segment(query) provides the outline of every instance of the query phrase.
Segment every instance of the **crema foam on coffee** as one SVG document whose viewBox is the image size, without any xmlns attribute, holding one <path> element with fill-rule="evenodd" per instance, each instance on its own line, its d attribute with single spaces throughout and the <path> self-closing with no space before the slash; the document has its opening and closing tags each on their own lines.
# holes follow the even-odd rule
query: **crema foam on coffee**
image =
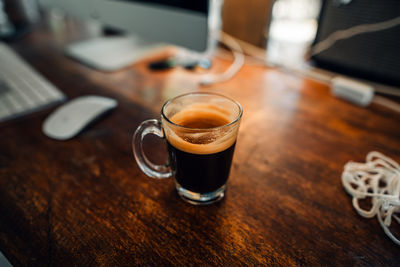
<svg viewBox="0 0 400 267">
<path fill-rule="evenodd" d="M 166 126 L 164 125 L 164 129 L 167 139 L 170 144 L 183 151 L 196 154 L 210 154 L 223 151 L 230 147 L 235 141 L 237 128 L 232 129 L 223 126 L 230 124 L 235 117 L 225 110 L 213 104 L 194 104 L 180 111 L 172 116 L 169 120 L 175 124 Z M 208 129 L 214 129 L 211 131 Z"/>
</svg>

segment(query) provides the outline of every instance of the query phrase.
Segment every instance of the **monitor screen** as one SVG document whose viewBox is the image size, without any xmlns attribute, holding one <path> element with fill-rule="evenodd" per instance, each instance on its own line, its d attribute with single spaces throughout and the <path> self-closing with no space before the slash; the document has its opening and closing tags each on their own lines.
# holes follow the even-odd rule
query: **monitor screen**
<svg viewBox="0 0 400 267">
<path fill-rule="evenodd" d="M 202 13 L 207 15 L 208 13 L 208 1 L 198 1 L 176 0 L 109 0 L 112 1 L 117 1 L 134 2 L 152 5 L 157 4 L 161 6 L 168 7 L 180 8 L 196 12 Z"/>
<path fill-rule="evenodd" d="M 82 18 L 94 18 L 105 25 L 129 32 L 152 42 L 160 42 L 173 44 L 193 50 L 202 52 L 206 50 L 208 45 L 208 28 L 209 0 L 198 0 L 194 1 L 176 0 L 39 0 L 43 7 L 55 7 L 64 11 L 69 14 L 75 15 Z"/>
<path fill-rule="evenodd" d="M 372 81 L 395 86 L 400 88 L 400 54 L 399 50 L 400 46 L 400 24 L 390 28 L 378 31 L 362 33 L 333 43 L 329 48 L 316 55 L 312 58 L 318 67 L 324 68 L 347 75 Z M 338 5 L 336 0 L 329 0 L 323 2 L 318 25 L 318 31 L 316 36 L 315 43 L 321 42 L 336 32 L 345 30 L 358 25 L 364 25 L 380 23 L 391 20 L 399 16 L 400 12 L 400 1 L 393 0 L 389 1 L 377 1 L 373 0 L 353 1 L 347 4 Z"/>
</svg>

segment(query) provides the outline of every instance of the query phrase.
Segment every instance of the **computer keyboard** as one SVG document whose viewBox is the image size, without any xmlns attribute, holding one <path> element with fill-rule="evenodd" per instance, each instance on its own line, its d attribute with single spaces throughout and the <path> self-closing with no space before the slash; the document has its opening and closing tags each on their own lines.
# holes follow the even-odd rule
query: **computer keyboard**
<svg viewBox="0 0 400 267">
<path fill-rule="evenodd" d="M 0 122 L 8 120 L 37 111 L 64 101 L 66 98 L 64 94 L 42 76 L 5 44 L 0 42 Z"/>
</svg>

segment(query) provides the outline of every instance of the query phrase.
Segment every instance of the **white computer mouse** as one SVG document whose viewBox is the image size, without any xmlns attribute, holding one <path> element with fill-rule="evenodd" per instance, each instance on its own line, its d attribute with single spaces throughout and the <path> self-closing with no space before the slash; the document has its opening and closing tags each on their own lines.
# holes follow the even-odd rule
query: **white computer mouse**
<svg viewBox="0 0 400 267">
<path fill-rule="evenodd" d="M 47 117 L 42 126 L 43 133 L 51 138 L 59 140 L 66 140 L 75 136 L 80 132 L 91 122 L 96 119 L 101 115 L 117 106 L 117 101 L 107 97 L 90 95 L 78 97 L 66 103 L 58 108 L 51 114 Z"/>
</svg>

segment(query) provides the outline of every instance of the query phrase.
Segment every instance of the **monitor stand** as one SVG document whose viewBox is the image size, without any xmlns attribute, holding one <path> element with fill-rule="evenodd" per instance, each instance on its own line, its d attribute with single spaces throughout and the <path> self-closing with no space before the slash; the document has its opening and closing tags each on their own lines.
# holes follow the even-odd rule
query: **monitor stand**
<svg viewBox="0 0 400 267">
<path fill-rule="evenodd" d="M 71 44 L 66 47 L 66 54 L 71 57 L 88 66 L 102 71 L 109 72 L 116 71 L 129 66 L 151 55 L 162 51 L 166 46 L 166 44 L 156 44 L 147 42 L 133 35 L 118 35 L 116 36 L 109 36 L 97 37 L 92 39 L 86 40 Z"/>
</svg>

